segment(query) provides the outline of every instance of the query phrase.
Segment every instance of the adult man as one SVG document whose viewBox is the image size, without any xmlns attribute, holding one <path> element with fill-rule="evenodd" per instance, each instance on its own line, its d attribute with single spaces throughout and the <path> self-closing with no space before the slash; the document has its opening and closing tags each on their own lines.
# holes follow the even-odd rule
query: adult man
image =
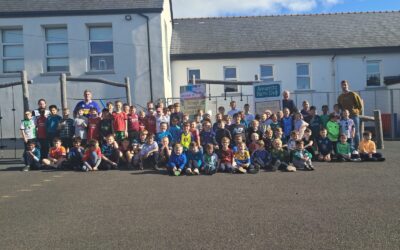
<svg viewBox="0 0 400 250">
<path fill-rule="evenodd" d="M 229 110 L 227 114 L 232 117 L 235 116 L 233 115 L 237 113 L 241 110 L 236 109 L 236 101 L 232 100 L 230 103 L 231 110 L 230 111 Z"/>
<path fill-rule="evenodd" d="M 361 98 L 358 94 L 354 92 L 349 90 L 349 85 L 347 80 L 344 80 L 341 82 L 342 94 L 338 97 L 337 102 L 339 106 L 339 107 L 342 111 L 347 109 L 350 113 L 350 117 L 354 122 L 355 132 L 354 145 L 357 150 L 359 144 L 360 138 L 360 120 L 359 115 L 363 114 L 362 113 L 363 107 L 363 102 Z"/>
<path fill-rule="evenodd" d="M 45 99 L 39 99 L 38 102 L 38 107 L 37 109 L 32 111 L 33 118 L 34 116 L 35 118 L 40 116 L 39 110 L 42 109 L 46 110 L 45 111 L 45 117 L 47 117 L 50 113 L 51 112 L 47 109 L 46 108 L 47 105 Z"/>
<path fill-rule="evenodd" d="M 86 89 L 84 92 L 84 100 L 79 102 L 75 107 L 73 113 L 74 117 L 76 117 L 77 113 L 80 108 L 82 108 L 84 112 L 84 116 L 89 117 L 91 108 L 96 108 L 97 111 L 100 117 L 101 111 L 101 110 L 98 104 L 94 101 L 92 101 L 92 94 L 90 90 Z"/>
<path fill-rule="evenodd" d="M 298 112 L 296 105 L 292 99 L 290 99 L 290 92 L 288 90 L 284 90 L 282 94 L 283 98 L 282 103 L 282 111 L 284 108 L 288 108 L 290 112 L 290 114 L 293 114 Z"/>
</svg>

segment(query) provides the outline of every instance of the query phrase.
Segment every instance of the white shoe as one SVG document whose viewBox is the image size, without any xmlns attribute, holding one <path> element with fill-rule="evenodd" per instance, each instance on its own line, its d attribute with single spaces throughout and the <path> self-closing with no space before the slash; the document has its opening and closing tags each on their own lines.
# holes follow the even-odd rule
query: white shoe
<svg viewBox="0 0 400 250">
<path fill-rule="evenodd" d="M 199 169 L 195 168 L 193 171 L 193 172 L 195 175 L 199 175 L 200 174 Z"/>
<path fill-rule="evenodd" d="M 296 168 L 293 166 L 288 166 L 287 169 L 288 172 L 296 172 Z"/>
</svg>

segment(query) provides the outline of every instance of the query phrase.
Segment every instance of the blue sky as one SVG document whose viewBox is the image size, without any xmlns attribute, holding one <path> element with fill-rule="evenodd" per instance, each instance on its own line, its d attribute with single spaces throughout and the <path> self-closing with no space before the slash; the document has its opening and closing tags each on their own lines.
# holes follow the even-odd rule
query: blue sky
<svg viewBox="0 0 400 250">
<path fill-rule="evenodd" d="M 174 12 L 174 16 L 178 18 L 189 17 L 227 16 L 254 15 L 293 14 L 320 13 L 347 12 L 374 11 L 383 11 L 400 10 L 400 0 L 173 0 Z"/>
</svg>

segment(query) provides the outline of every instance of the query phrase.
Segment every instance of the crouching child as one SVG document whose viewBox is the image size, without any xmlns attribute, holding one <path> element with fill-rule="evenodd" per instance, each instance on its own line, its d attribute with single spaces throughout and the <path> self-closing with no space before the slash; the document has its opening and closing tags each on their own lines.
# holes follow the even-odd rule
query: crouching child
<svg viewBox="0 0 400 250">
<path fill-rule="evenodd" d="M 183 154 L 183 147 L 182 145 L 178 143 L 179 144 L 175 144 L 173 153 L 172 154 L 167 164 L 168 173 L 171 175 L 177 176 L 181 175 L 182 171 L 184 170 L 185 166 L 187 163 L 187 159 L 185 154 Z"/>
<path fill-rule="evenodd" d="M 22 170 L 23 171 L 35 170 L 39 170 L 41 166 L 40 161 L 40 151 L 36 146 L 35 142 L 33 141 L 28 141 L 27 144 L 25 151 L 23 155 L 24 162 L 25 166 Z"/>
</svg>

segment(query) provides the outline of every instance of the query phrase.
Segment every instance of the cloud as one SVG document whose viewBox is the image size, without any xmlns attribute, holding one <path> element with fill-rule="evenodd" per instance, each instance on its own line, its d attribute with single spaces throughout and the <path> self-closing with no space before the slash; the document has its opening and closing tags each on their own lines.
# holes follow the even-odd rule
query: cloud
<svg viewBox="0 0 400 250">
<path fill-rule="evenodd" d="M 202 17 L 215 16 L 256 15 L 269 14 L 292 13 L 302 13 L 311 11 L 316 9 L 319 7 L 328 8 L 341 3 L 342 0 L 173 0 L 174 13 L 175 17 Z"/>
</svg>

